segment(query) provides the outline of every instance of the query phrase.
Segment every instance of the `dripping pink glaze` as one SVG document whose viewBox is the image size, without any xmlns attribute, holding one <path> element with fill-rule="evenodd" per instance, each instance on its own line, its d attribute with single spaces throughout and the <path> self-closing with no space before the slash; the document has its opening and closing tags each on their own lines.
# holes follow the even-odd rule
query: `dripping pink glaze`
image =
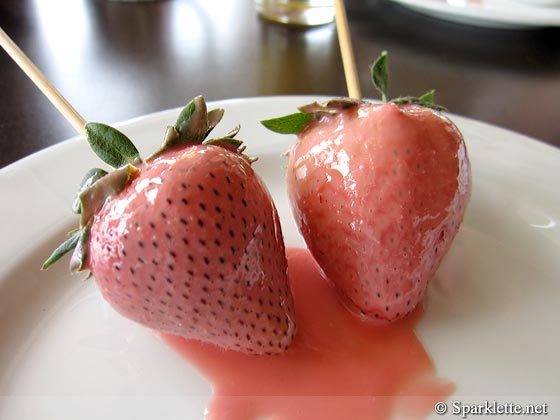
<svg viewBox="0 0 560 420">
<path fill-rule="evenodd" d="M 340 302 L 334 289 L 321 277 L 320 270 L 306 249 L 288 249 L 289 276 L 294 298 L 298 328 L 296 336 L 289 350 L 279 355 L 259 357 L 220 349 L 214 346 L 166 334 L 161 335 L 164 340 L 198 369 L 213 384 L 214 394 L 209 406 L 206 420 L 344 420 L 348 419 L 371 420 L 391 420 L 398 414 L 410 419 L 423 419 L 432 411 L 434 402 L 444 399 L 453 392 L 453 384 L 436 377 L 433 364 L 414 332 L 414 328 L 421 314 L 418 309 L 410 316 L 393 324 L 375 325 L 364 322 L 350 313 Z"/>
</svg>

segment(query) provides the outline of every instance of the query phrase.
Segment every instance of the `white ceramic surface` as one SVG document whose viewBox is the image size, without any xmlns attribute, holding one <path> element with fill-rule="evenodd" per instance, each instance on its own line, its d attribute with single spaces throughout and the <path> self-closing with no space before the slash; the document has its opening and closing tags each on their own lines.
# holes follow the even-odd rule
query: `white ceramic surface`
<svg viewBox="0 0 560 420">
<path fill-rule="evenodd" d="M 64 262 L 43 273 L 39 269 L 42 262 L 77 221 L 70 208 L 76 186 L 85 170 L 100 163 L 82 139 L 68 140 L 0 170 L 1 207 L 0 282 L 0 420 L 131 419 L 202 419 L 205 404 L 211 392 L 210 386 L 195 370 L 157 339 L 151 332 L 120 317 L 102 300 L 94 282 L 70 276 Z M 560 150 L 520 135 L 468 119 L 452 116 L 466 138 L 473 169 L 473 196 L 464 223 L 451 250 L 431 284 L 417 332 L 441 376 L 456 382 L 457 392 L 451 399 L 477 403 L 494 398 L 502 402 L 545 402 L 560 411 L 560 304 Z M 214 134 L 223 134 L 240 121 L 242 128 L 239 137 L 247 142 L 249 153 L 261 156 L 255 167 L 271 190 L 278 207 L 288 247 L 304 245 L 291 218 L 284 190 L 284 152 L 294 137 L 272 134 L 258 124 L 259 120 L 294 112 L 297 106 L 318 99 L 309 97 L 280 97 L 230 100 L 209 104 L 226 108 L 225 118 Z M 137 143 L 144 157 L 161 142 L 166 125 L 175 121 L 179 110 L 169 110 L 116 125 Z"/>
<path fill-rule="evenodd" d="M 560 26 L 560 9 L 558 0 L 391 0 L 395 2 L 424 14 L 430 15 L 439 18 L 460 23 L 484 27 L 510 29 L 528 29 L 542 27 L 555 27 Z"/>
<path fill-rule="evenodd" d="M 544 7 L 560 7 L 560 0 L 514 0 L 517 1 L 535 6 Z"/>
</svg>

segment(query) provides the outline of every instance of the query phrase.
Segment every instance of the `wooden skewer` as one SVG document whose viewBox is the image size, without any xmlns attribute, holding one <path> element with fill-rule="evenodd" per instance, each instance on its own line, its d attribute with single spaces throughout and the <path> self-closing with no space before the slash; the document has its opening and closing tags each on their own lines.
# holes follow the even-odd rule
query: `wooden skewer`
<svg viewBox="0 0 560 420">
<path fill-rule="evenodd" d="M 0 44 L 3 48 L 67 120 L 76 130 L 79 134 L 83 135 L 86 121 L 47 79 L 35 65 L 0 27 Z M 345 8 L 343 0 L 335 0 L 335 7 L 336 25 L 349 97 L 356 99 L 361 99 L 362 97 L 349 30 Z"/>
<path fill-rule="evenodd" d="M 360 89 L 358 73 L 356 68 L 356 64 L 351 41 L 346 12 L 344 4 L 344 0 L 335 0 L 335 15 L 337 32 L 341 53 L 349 97 L 355 99 L 362 99 L 361 89 Z"/>
<path fill-rule="evenodd" d="M 3 48 L 51 102 L 75 129 L 80 135 L 84 135 L 84 127 L 86 123 L 84 119 L 49 81 L 25 54 L 0 27 L 0 44 Z"/>
</svg>

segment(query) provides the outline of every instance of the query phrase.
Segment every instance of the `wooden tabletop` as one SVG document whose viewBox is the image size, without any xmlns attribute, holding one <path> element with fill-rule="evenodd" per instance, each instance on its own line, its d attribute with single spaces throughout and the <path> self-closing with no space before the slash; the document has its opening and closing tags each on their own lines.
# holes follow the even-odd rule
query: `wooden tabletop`
<svg viewBox="0 0 560 420">
<path fill-rule="evenodd" d="M 259 19 L 250 0 L 163 0 L 151 2 L 119 2 L 107 0 L 1 0 L 0 5 L 0 25 L 87 120 L 111 123 L 161 110 L 180 106 L 198 94 L 203 94 L 207 100 L 270 95 L 308 94 L 343 96 L 347 94 L 335 26 L 329 25 L 307 30 L 275 24 Z M 507 128 L 560 147 L 560 28 L 541 28 L 529 30 L 488 29 L 448 22 L 419 14 L 389 1 L 346 0 L 347 12 L 364 97 L 377 97 L 370 84 L 368 67 L 381 50 L 389 50 L 391 77 L 390 96 L 421 94 L 434 87 L 437 101 L 455 113 Z M 0 55 L 0 167 L 75 135 L 74 131 L 3 51 Z"/>
</svg>

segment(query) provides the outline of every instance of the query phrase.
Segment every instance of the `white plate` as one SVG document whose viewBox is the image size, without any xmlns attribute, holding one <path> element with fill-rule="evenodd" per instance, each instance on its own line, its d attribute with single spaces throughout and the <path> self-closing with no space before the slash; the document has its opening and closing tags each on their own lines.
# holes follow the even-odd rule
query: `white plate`
<svg viewBox="0 0 560 420">
<path fill-rule="evenodd" d="M 493 0 L 391 0 L 422 13 L 443 19 L 461 23 L 485 27 L 511 29 L 525 29 L 543 27 L 553 27 L 560 26 L 560 7 L 553 7 L 554 3 L 558 6 L 557 0 L 542 0 L 541 4 L 536 4 L 536 0 Z"/>
<path fill-rule="evenodd" d="M 77 220 L 69 209 L 76 186 L 84 171 L 99 163 L 84 141 L 73 138 L 0 170 L 2 237 L 0 255 L 0 420 L 97 419 L 200 419 L 212 389 L 188 364 L 145 329 L 119 317 L 102 299 L 93 282 L 70 276 L 64 263 L 44 272 L 38 271 L 43 260 Z M 452 117 L 465 135 L 472 163 L 474 188 L 464 225 L 429 290 L 425 312 L 416 332 L 434 361 L 439 375 L 455 382 L 458 388 L 452 399 L 477 402 L 493 398 L 503 402 L 546 402 L 557 411 L 560 406 L 560 304 L 560 223 L 560 150 L 514 133 L 460 117 Z M 284 152 L 294 137 L 272 134 L 259 125 L 258 120 L 293 112 L 297 106 L 318 99 L 309 97 L 280 97 L 231 100 L 209 104 L 227 109 L 217 132 L 225 133 L 238 122 L 243 126 L 239 137 L 246 140 L 250 153 L 261 156 L 255 167 L 266 182 L 278 206 L 288 247 L 304 245 L 291 218 L 284 190 Z M 166 125 L 174 121 L 179 110 L 170 110 L 123 123 L 117 126 L 137 142 L 144 156 L 160 143 Z"/>
</svg>

